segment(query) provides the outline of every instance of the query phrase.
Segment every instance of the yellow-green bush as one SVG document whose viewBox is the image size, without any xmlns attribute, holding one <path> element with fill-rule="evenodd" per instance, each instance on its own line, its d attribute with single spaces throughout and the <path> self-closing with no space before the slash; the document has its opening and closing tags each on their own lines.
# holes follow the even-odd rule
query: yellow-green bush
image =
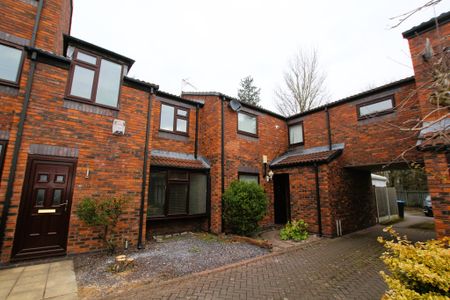
<svg viewBox="0 0 450 300">
<path fill-rule="evenodd" d="M 386 240 L 381 237 L 377 240 L 383 244 L 386 250 L 381 257 L 390 272 L 389 275 L 382 271 L 380 273 L 389 287 L 389 289 L 382 299 L 410 300 L 419 299 L 450 299 L 450 238 L 447 237 L 439 240 L 432 240 L 425 242 L 421 242 L 413 243 L 395 232 L 390 226 L 383 230 L 391 234 L 393 240 Z"/>
</svg>

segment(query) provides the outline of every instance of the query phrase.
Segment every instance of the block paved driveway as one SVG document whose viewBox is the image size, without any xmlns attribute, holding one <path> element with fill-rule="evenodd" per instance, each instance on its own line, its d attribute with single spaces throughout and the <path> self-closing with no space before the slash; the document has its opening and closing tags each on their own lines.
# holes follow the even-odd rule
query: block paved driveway
<svg viewBox="0 0 450 300">
<path fill-rule="evenodd" d="M 382 233 L 382 226 L 378 225 L 337 239 L 325 239 L 298 249 L 289 249 L 288 252 L 273 255 L 247 264 L 173 280 L 157 286 L 141 286 L 130 290 L 123 294 L 114 296 L 118 299 L 379 299 L 387 287 L 378 273 L 384 267 L 379 257 L 383 250 L 375 238 Z M 423 240 L 434 238 L 434 232 L 409 228 L 416 218 L 418 222 L 433 219 L 417 216 L 410 216 L 408 221 L 395 226 L 400 233 L 407 234 L 410 239 L 417 240 Z"/>
</svg>

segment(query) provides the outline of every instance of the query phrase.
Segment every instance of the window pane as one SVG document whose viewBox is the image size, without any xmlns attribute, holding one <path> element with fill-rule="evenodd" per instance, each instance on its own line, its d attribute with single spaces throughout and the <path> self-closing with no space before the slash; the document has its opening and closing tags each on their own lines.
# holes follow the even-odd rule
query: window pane
<svg viewBox="0 0 450 300">
<path fill-rule="evenodd" d="M 46 191 L 46 189 L 38 189 L 36 195 L 35 205 L 36 207 L 40 207 L 44 206 L 45 197 Z"/>
<path fill-rule="evenodd" d="M 160 128 L 160 129 L 173 131 L 174 130 L 173 126 L 174 120 L 174 107 L 165 105 L 162 105 L 161 108 Z"/>
<path fill-rule="evenodd" d="M 304 142 L 303 141 L 303 126 L 302 124 L 298 124 L 289 127 L 289 140 L 290 144 L 295 144 Z"/>
<path fill-rule="evenodd" d="M 91 99 L 92 88 L 93 84 L 94 76 L 95 72 L 92 70 L 84 68 L 79 66 L 75 66 L 71 90 L 70 94 L 74 96 L 81 97 L 87 99 Z"/>
<path fill-rule="evenodd" d="M 187 121 L 183 119 L 177 119 L 177 123 L 176 130 L 180 132 L 187 132 Z"/>
<path fill-rule="evenodd" d="M 102 104 L 114 107 L 117 107 L 119 93 L 120 89 L 121 77 L 122 66 L 118 64 L 102 59 L 101 64 L 98 85 L 96 99 L 96 103 Z"/>
<path fill-rule="evenodd" d="M 48 175 L 46 174 L 39 174 L 39 177 L 38 182 L 44 182 L 44 183 L 48 182 Z"/>
<path fill-rule="evenodd" d="M 164 215 L 164 208 L 166 196 L 166 172 L 154 172 L 154 170 L 151 174 L 150 183 L 149 197 L 148 210 L 148 216 L 160 216 Z"/>
<path fill-rule="evenodd" d="M 187 198 L 188 184 L 186 183 L 181 183 L 173 184 L 173 183 L 169 185 L 168 197 L 169 205 L 169 215 L 183 214 L 187 214 L 186 208 L 187 210 L 186 204 L 187 206 Z"/>
<path fill-rule="evenodd" d="M 96 65 L 97 61 L 97 58 L 93 56 L 80 52 L 78 52 L 77 55 L 77 60 L 80 60 L 91 64 Z"/>
<path fill-rule="evenodd" d="M 238 130 L 243 131 L 254 134 L 256 134 L 256 118 L 255 116 L 251 116 L 243 113 L 238 113 Z"/>
<path fill-rule="evenodd" d="M 177 110 L 177 115 L 186 117 L 187 116 L 187 112 L 186 110 L 178 109 Z"/>
<path fill-rule="evenodd" d="M 60 205 L 62 201 L 61 202 L 62 196 L 62 191 L 61 189 L 57 189 L 53 191 L 53 195 L 52 206 L 55 206 Z"/>
<path fill-rule="evenodd" d="M 65 181 L 65 176 L 63 175 L 56 175 L 55 178 L 55 182 L 58 183 L 64 183 Z"/>
<path fill-rule="evenodd" d="M 246 174 L 240 174 L 239 177 L 239 181 L 249 182 L 253 182 L 258 184 L 258 175 L 254 174 L 256 175 Z"/>
<path fill-rule="evenodd" d="M 362 106 L 359 108 L 360 112 L 360 116 L 363 116 L 391 109 L 393 108 L 391 99 L 388 99 L 375 103 L 363 106 Z"/>
<path fill-rule="evenodd" d="M 189 200 L 189 214 L 201 214 L 206 213 L 207 186 L 207 177 L 205 174 L 201 174 L 191 173 L 190 177 Z"/>
<path fill-rule="evenodd" d="M 21 64 L 22 52 L 21 50 L 3 45 L 0 45 L 0 79 L 8 81 L 16 82 L 18 77 L 20 64 Z"/>
</svg>

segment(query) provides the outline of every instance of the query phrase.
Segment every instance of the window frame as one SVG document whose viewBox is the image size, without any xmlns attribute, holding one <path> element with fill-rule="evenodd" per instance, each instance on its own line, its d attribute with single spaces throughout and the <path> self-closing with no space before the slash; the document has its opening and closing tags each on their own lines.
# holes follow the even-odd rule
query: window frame
<svg viewBox="0 0 450 300">
<path fill-rule="evenodd" d="M 24 48 L 24 47 L 2 40 L 0 40 L 0 45 L 2 45 L 8 47 L 17 49 L 21 51 L 21 57 L 20 62 L 18 68 L 18 73 L 15 81 L 11 81 L 3 79 L 0 78 L 0 84 L 12 87 L 19 87 L 25 59 L 26 54 Z"/>
<path fill-rule="evenodd" d="M 164 211 L 162 215 L 152 216 L 147 215 L 147 220 L 163 220 L 191 218 L 204 217 L 209 216 L 210 208 L 210 174 L 208 170 L 207 170 L 176 168 L 152 167 L 150 173 L 155 172 L 164 172 L 166 176 L 166 181 Z M 206 192 L 206 206 L 205 213 L 195 214 L 189 214 L 190 202 L 190 186 L 191 174 L 201 174 L 206 176 L 206 183 L 207 187 Z M 187 184 L 187 190 L 186 209 L 187 213 L 183 214 L 169 214 L 169 203 L 168 199 L 169 191 L 169 184 Z M 187 180 L 175 179 L 169 180 L 169 173 L 174 171 L 179 172 L 187 172 L 188 176 Z M 151 183 L 149 181 L 149 192 L 147 198 L 147 207 L 149 206 L 150 200 L 150 187 Z M 151 174 L 148 179 L 151 180 Z"/>
<path fill-rule="evenodd" d="M 395 112 L 395 102 L 396 104 L 395 98 L 395 94 L 387 96 L 382 97 L 372 100 L 360 103 L 356 105 L 356 109 L 357 115 L 358 120 L 364 120 L 384 115 L 389 114 Z M 364 115 L 361 115 L 360 109 L 365 106 L 366 106 L 386 101 L 386 100 L 390 100 L 392 104 L 392 108 L 387 109 L 380 111 Z"/>
<path fill-rule="evenodd" d="M 260 178 L 259 173 L 245 172 L 238 172 L 238 181 L 240 181 L 240 176 L 243 175 L 252 176 L 256 176 L 257 178 L 258 186 L 260 183 Z"/>
<path fill-rule="evenodd" d="M 258 116 L 258 115 L 250 113 L 246 111 L 238 111 L 236 117 L 237 115 L 237 133 L 253 137 L 258 138 L 259 127 Z M 254 117 L 256 121 L 256 132 L 255 134 L 250 132 L 244 131 L 239 129 L 239 114 L 241 114 L 241 113 L 251 117 Z"/>
<path fill-rule="evenodd" d="M 109 109 L 116 110 L 120 110 L 120 101 L 124 76 L 124 64 L 108 57 L 104 57 L 83 49 L 75 48 L 72 56 L 68 79 L 65 92 L 65 98 L 67 99 L 85 103 Z M 117 64 L 121 66 L 121 76 L 119 86 L 119 90 L 116 107 L 99 103 L 96 102 L 96 99 L 101 68 L 101 63 L 102 59 L 107 60 L 113 63 Z M 71 95 L 71 91 L 74 77 L 74 74 L 76 66 L 80 66 L 80 67 L 94 71 L 94 77 L 93 79 L 91 95 L 89 99 L 85 98 L 79 96 Z M 96 64 L 91 64 L 85 61 L 78 59 L 78 53 L 80 52 L 86 55 L 92 56 L 96 58 Z"/>
<path fill-rule="evenodd" d="M 4 163 L 7 149 L 8 141 L 6 140 L 0 140 L 0 144 L 2 145 L 2 150 L 0 154 L 0 183 L 1 185 L 1 181 L 3 172 Z"/>
<path fill-rule="evenodd" d="M 288 125 L 288 142 L 290 147 L 300 146 L 304 145 L 305 141 L 304 126 L 304 121 L 302 120 L 297 122 L 289 124 Z M 291 126 L 295 126 L 298 125 L 301 124 L 302 126 L 302 142 L 296 143 L 291 143 L 290 138 L 290 130 L 289 130 Z"/>
<path fill-rule="evenodd" d="M 190 112 L 190 108 L 182 107 L 184 106 L 179 106 L 165 102 L 161 102 L 160 104 L 159 123 L 159 131 L 174 134 L 186 136 L 188 137 L 189 135 L 189 127 L 190 123 L 189 120 Z M 172 107 L 174 108 L 174 112 L 173 117 L 174 117 L 173 124 L 173 130 L 162 129 L 161 127 L 162 115 L 162 109 L 163 105 L 167 106 Z M 186 122 L 186 132 L 181 131 L 177 131 L 177 121 L 178 119 L 185 120 Z M 187 112 L 187 116 L 181 116 L 177 114 L 179 109 Z"/>
</svg>

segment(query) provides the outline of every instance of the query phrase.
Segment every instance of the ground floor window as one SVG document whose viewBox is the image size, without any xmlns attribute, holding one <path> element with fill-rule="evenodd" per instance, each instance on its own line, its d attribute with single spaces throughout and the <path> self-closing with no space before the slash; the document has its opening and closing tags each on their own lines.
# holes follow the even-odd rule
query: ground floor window
<svg viewBox="0 0 450 300">
<path fill-rule="evenodd" d="M 148 205 L 148 218 L 158 218 L 180 216 L 203 215 L 207 213 L 208 186 L 207 181 L 208 176 L 205 172 L 168 169 L 151 169 Z"/>
<path fill-rule="evenodd" d="M 249 173 L 244 173 L 240 172 L 238 175 L 239 181 L 252 182 L 259 184 L 259 174 Z"/>
<path fill-rule="evenodd" d="M 0 180 L 1 180 L 3 168 L 5 153 L 6 153 L 6 149 L 7 141 L 0 140 Z"/>
</svg>

